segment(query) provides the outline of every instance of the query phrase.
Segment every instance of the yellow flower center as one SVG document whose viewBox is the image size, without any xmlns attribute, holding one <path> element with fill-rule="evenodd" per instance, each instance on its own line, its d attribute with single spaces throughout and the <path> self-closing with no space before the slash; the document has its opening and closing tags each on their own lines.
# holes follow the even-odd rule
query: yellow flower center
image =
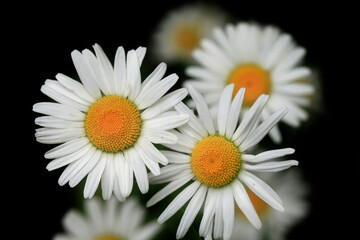
<svg viewBox="0 0 360 240">
<path fill-rule="evenodd" d="M 141 128 L 141 122 L 140 113 L 136 106 L 127 99 L 119 96 L 104 96 L 91 106 L 87 114 L 85 122 L 85 127 L 87 135 L 91 142 L 98 148 L 104 151 L 113 153 L 125 150 L 126 149 L 134 144 L 139 136 Z"/>
<path fill-rule="evenodd" d="M 115 235 L 109 234 L 105 235 L 101 235 L 101 236 L 95 238 L 95 240 L 126 240 L 123 238 Z"/>
<path fill-rule="evenodd" d="M 175 36 L 176 42 L 179 48 L 183 51 L 190 52 L 198 46 L 199 42 L 201 37 L 198 31 L 195 27 L 191 26 L 185 26 L 187 27 L 182 27 L 182 28 L 178 30 Z"/>
<path fill-rule="evenodd" d="M 268 94 L 270 91 L 270 77 L 267 71 L 255 64 L 242 64 L 235 68 L 230 75 L 228 79 L 227 84 L 235 84 L 234 88 L 233 99 L 240 88 L 246 88 L 244 97 L 243 104 L 247 106 L 251 106 L 261 94 Z"/>
<path fill-rule="evenodd" d="M 239 150 L 234 144 L 223 137 L 217 136 L 209 136 L 198 142 L 193 151 L 191 157 L 191 167 L 197 179 L 201 182 L 210 187 L 215 187 L 213 188 L 221 187 L 230 183 L 237 175 L 240 169 L 241 165 L 241 155 Z"/>
</svg>

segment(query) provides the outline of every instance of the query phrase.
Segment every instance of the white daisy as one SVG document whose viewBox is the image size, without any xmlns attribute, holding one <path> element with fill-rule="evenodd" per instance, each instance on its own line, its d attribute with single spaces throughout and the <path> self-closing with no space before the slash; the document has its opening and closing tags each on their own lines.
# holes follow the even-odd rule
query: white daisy
<svg viewBox="0 0 360 240">
<path fill-rule="evenodd" d="M 201 39 L 210 36 L 213 29 L 224 25 L 226 16 L 218 7 L 216 8 L 209 5 L 199 4 L 192 4 L 183 6 L 168 13 L 159 25 L 158 29 L 155 33 L 153 39 L 153 48 L 154 52 L 159 59 L 169 62 L 173 61 L 183 61 L 188 62 L 192 60 L 191 53 L 194 49 L 198 47 Z"/>
<path fill-rule="evenodd" d="M 190 119 L 188 123 L 178 128 L 180 132 L 172 131 L 178 138 L 178 143 L 173 145 L 166 144 L 167 147 L 178 152 L 163 150 L 163 154 L 168 157 L 170 164 L 161 169 L 162 174 L 158 177 L 151 174 L 149 179 L 152 184 L 171 182 L 157 193 L 147 202 L 147 206 L 151 206 L 186 184 L 190 183 L 170 204 L 160 216 L 158 222 L 163 223 L 178 211 L 186 202 L 190 200 L 177 230 L 177 238 L 183 238 L 203 204 L 204 211 L 199 230 L 200 236 L 229 239 L 231 235 L 234 221 L 234 198 L 238 206 L 249 220 L 258 230 L 261 226 L 261 222 L 245 190 L 243 184 L 276 210 L 283 211 L 284 209 L 280 197 L 263 181 L 250 172 L 274 172 L 286 169 L 299 164 L 296 160 L 278 161 L 270 161 L 275 158 L 294 153 L 293 149 L 289 148 L 267 151 L 254 156 L 247 153 L 248 149 L 256 145 L 287 112 L 286 108 L 281 108 L 256 127 L 259 117 L 266 104 L 268 96 L 263 94 L 256 101 L 238 126 L 238 120 L 244 96 L 245 89 L 240 89 L 231 103 L 234 84 L 226 86 L 220 98 L 217 125 L 214 124 L 207 105 L 205 101 L 196 89 L 189 85 L 189 93 L 195 102 L 199 118 L 195 116 L 193 112 L 182 103 L 174 107 L 181 114 L 185 113 L 189 114 Z"/>
<path fill-rule="evenodd" d="M 310 69 L 299 64 L 305 55 L 305 49 L 296 45 L 289 34 L 283 33 L 273 26 L 262 27 L 256 24 L 241 23 L 234 26 L 229 24 L 223 29 L 218 28 L 213 31 L 213 39 L 204 39 L 201 43 L 201 47 L 193 52 L 193 56 L 201 66 L 192 66 L 186 69 L 186 73 L 193 79 L 185 82 L 185 84 L 191 83 L 195 87 L 203 94 L 206 101 L 216 114 L 218 100 L 225 86 L 234 82 L 235 86 L 233 97 L 240 88 L 246 88 L 243 106 L 249 108 L 261 94 L 269 94 L 269 100 L 260 118 L 265 119 L 280 106 L 286 106 L 290 112 L 281 120 L 287 124 L 294 127 L 299 126 L 300 122 L 308 118 L 308 113 L 304 108 L 311 104 L 311 96 L 314 92 L 314 86 L 309 83 Z M 276 126 L 270 133 L 270 137 L 276 142 L 281 142 L 281 135 L 279 130 Z"/>
<path fill-rule="evenodd" d="M 131 198 L 121 205 L 113 198 L 103 203 L 95 197 L 94 199 L 86 200 L 85 205 L 86 215 L 84 216 L 77 211 L 71 210 L 67 213 L 63 219 L 63 226 L 66 232 L 66 233 L 55 235 L 54 240 L 151 240 L 159 231 L 161 227 L 156 221 L 150 222 L 145 225 L 141 225 L 145 215 L 145 210 L 136 199 Z"/>
<path fill-rule="evenodd" d="M 293 170 L 291 170 L 282 176 L 275 174 L 267 177 L 268 182 L 271 183 L 281 197 L 286 211 L 282 213 L 275 211 L 271 208 L 263 201 L 250 191 L 247 190 L 249 196 L 263 224 L 263 229 L 258 231 L 250 227 L 243 215 L 240 211 L 235 211 L 235 221 L 233 234 L 231 239 L 235 240 L 239 239 L 254 240 L 261 240 L 264 235 L 265 234 L 269 240 L 279 240 L 286 239 L 286 234 L 291 228 L 305 217 L 309 209 L 309 205 L 306 199 L 308 191 L 308 186 L 302 181 L 300 172 Z"/>
<path fill-rule="evenodd" d="M 46 166 L 49 171 L 68 165 L 59 179 L 59 185 L 68 183 L 72 187 L 76 186 L 88 174 L 84 190 L 84 198 L 92 198 L 101 180 L 102 194 L 104 199 L 109 199 L 113 191 L 120 201 L 132 192 L 134 174 L 141 193 L 146 193 L 149 187 L 146 166 L 155 175 L 161 174 L 158 163 L 166 165 L 169 160 L 152 144 L 174 144 L 177 140 L 176 135 L 168 131 L 183 124 L 188 121 L 188 116 L 168 110 L 181 101 L 187 94 L 187 89 L 180 89 L 163 96 L 178 81 L 178 75 L 172 74 L 163 78 L 166 68 L 166 64 L 162 63 L 142 82 L 140 72 L 140 67 L 146 51 L 143 47 L 128 52 L 126 57 L 123 47 L 119 47 L 115 57 L 114 68 L 99 45 L 94 45 L 96 56 L 88 48 L 80 52 L 76 50 L 71 53 L 74 64 L 80 78 L 81 83 L 62 74 L 55 75 L 57 80 L 46 80 L 40 91 L 58 102 L 48 102 L 36 103 L 33 107 L 33 111 L 49 116 L 36 117 L 35 122 L 44 128 L 36 129 L 36 138 L 38 142 L 48 144 L 62 144 L 45 153 L 45 158 L 53 160 Z"/>
</svg>

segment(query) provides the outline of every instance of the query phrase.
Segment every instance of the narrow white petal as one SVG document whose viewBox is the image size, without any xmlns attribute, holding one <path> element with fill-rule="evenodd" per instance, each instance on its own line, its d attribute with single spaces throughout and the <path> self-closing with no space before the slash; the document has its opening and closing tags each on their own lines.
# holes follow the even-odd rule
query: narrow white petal
<svg viewBox="0 0 360 240">
<path fill-rule="evenodd" d="M 212 225 L 212 222 L 215 212 L 217 200 L 217 193 L 219 192 L 211 188 L 210 189 L 209 187 L 208 192 L 204 206 L 204 210 L 199 229 L 199 235 L 203 237 L 208 233 Z"/>
<path fill-rule="evenodd" d="M 232 96 L 235 84 L 230 84 L 226 86 L 223 91 L 219 101 L 219 107 L 217 119 L 218 127 L 219 134 L 223 136 L 223 134 L 224 136 L 226 131 L 227 121 L 228 117 L 231 103 Z"/>
<path fill-rule="evenodd" d="M 135 51 L 133 50 L 132 50 L 127 53 L 127 83 L 129 84 L 130 90 L 129 99 L 133 100 L 137 97 L 140 91 L 141 85 L 141 78 L 140 67 L 137 55 Z"/>
<path fill-rule="evenodd" d="M 142 137 L 138 139 L 138 144 L 140 144 L 143 149 L 152 159 L 156 159 L 156 161 L 164 165 L 167 165 L 168 163 L 168 159 L 153 145 L 150 141 L 143 137 Z"/>
<path fill-rule="evenodd" d="M 93 147 L 90 143 L 79 149 L 79 150 L 67 155 L 57 158 L 49 163 L 46 168 L 47 170 L 51 171 L 62 167 L 68 164 L 77 160 L 89 152 Z"/>
<path fill-rule="evenodd" d="M 296 151 L 292 148 L 283 148 L 281 149 L 271 150 L 260 153 L 254 156 L 255 155 L 245 155 L 247 154 L 242 155 L 242 157 L 245 161 L 255 163 L 266 161 L 268 160 L 277 158 L 282 157 L 286 155 L 292 154 Z"/>
<path fill-rule="evenodd" d="M 192 172 L 190 164 L 170 164 L 160 169 L 161 170 L 161 174 L 157 176 L 156 176 L 151 173 L 149 173 L 149 180 L 152 184 L 156 184 L 173 181 L 172 180 L 172 179 L 183 176 L 188 175 L 189 172 Z M 193 172 L 192 175 L 194 175 Z"/>
<path fill-rule="evenodd" d="M 279 85 L 273 90 L 277 93 L 289 95 L 294 96 L 310 95 L 314 93 L 315 89 L 313 85 L 306 83 L 295 83 L 297 82 L 293 83 Z"/>
<path fill-rule="evenodd" d="M 113 155 L 114 154 L 107 154 L 107 160 L 106 164 L 101 180 L 101 182 L 102 196 L 104 200 L 108 200 L 111 198 L 114 187 L 115 179 L 114 157 Z"/>
<path fill-rule="evenodd" d="M 178 239 L 183 238 L 189 229 L 199 211 L 203 204 L 206 194 L 207 190 L 207 186 L 203 185 L 201 185 L 199 189 L 194 195 L 190 201 L 182 217 L 177 230 L 176 237 Z"/>
<path fill-rule="evenodd" d="M 141 88 L 141 92 L 139 95 L 143 94 L 145 92 L 152 86 L 156 83 L 160 81 L 163 77 L 166 71 L 167 65 L 164 63 L 160 63 L 156 68 L 142 83 Z"/>
<path fill-rule="evenodd" d="M 250 133 L 251 132 L 261 113 L 266 104 L 269 97 L 268 95 L 261 94 L 249 110 L 245 115 L 241 122 L 239 126 L 234 133 L 232 139 L 234 141 L 239 145 Z"/>
<path fill-rule="evenodd" d="M 223 235 L 223 239 L 225 240 L 229 240 L 231 236 L 233 228 L 235 214 L 234 209 L 235 211 L 234 204 L 234 200 L 232 192 L 232 190 L 230 187 L 226 187 L 224 190 L 223 203 L 222 201 L 223 207 L 222 205 L 223 213 L 223 220 L 224 224 Z"/>
<path fill-rule="evenodd" d="M 92 230 L 96 232 L 97 231 L 101 231 L 104 227 L 104 221 L 102 205 L 99 199 L 95 198 L 93 199 L 91 199 L 85 202 L 85 205 L 86 211 L 88 215 L 88 220 L 90 220 L 90 223 L 93 229 Z"/>
<path fill-rule="evenodd" d="M 236 180 L 232 183 L 233 195 L 235 200 L 238 206 L 243 213 L 249 221 L 255 228 L 260 229 L 262 224 L 250 199 L 243 185 L 242 185 L 240 181 Z"/>
<path fill-rule="evenodd" d="M 237 124 L 239 120 L 240 114 L 241 109 L 244 97 L 245 89 L 246 88 L 241 88 L 237 93 L 233 101 L 232 102 L 229 112 L 229 113 L 226 125 L 226 137 L 230 139 L 231 139 L 235 130 Z"/>
<path fill-rule="evenodd" d="M 84 121 L 70 121 L 50 116 L 41 116 L 43 117 L 38 117 L 35 119 L 35 123 L 40 126 L 50 128 L 83 128 L 85 124 Z"/>
<path fill-rule="evenodd" d="M 303 79 L 309 76 L 311 73 L 310 69 L 305 67 L 298 67 L 294 69 L 293 69 L 285 74 L 282 74 L 282 75 L 275 78 L 274 77 L 274 81 L 280 82 L 283 83 L 289 82 L 300 79 Z"/>
<path fill-rule="evenodd" d="M 279 59 L 288 48 L 292 41 L 291 36 L 287 34 L 284 34 L 280 36 L 274 44 L 270 52 L 267 57 L 265 64 L 265 67 L 268 69 L 272 68 L 274 66 L 279 63 Z"/>
<path fill-rule="evenodd" d="M 224 225 L 223 220 L 223 203 L 222 205 L 223 199 L 223 190 L 221 189 L 218 190 L 220 191 L 217 198 L 217 202 L 215 206 L 214 226 L 213 235 L 215 239 L 220 238 L 223 236 L 223 229 Z"/>
<path fill-rule="evenodd" d="M 120 173 L 121 178 L 120 185 L 123 196 L 128 197 L 130 194 L 132 190 L 133 186 L 133 172 L 131 160 L 129 152 L 131 151 L 125 151 L 124 154 L 124 156 L 120 157 L 122 161 L 121 162 L 121 166 Z"/>
<path fill-rule="evenodd" d="M 262 140 L 269 131 L 283 118 L 288 111 L 286 107 L 283 107 L 274 113 L 267 119 L 258 126 L 255 130 L 250 133 L 246 139 L 242 142 L 240 146 L 242 151 L 245 151 L 255 145 Z"/>
<path fill-rule="evenodd" d="M 189 163 L 191 157 L 189 155 L 175 152 L 173 151 L 164 150 L 160 150 L 160 151 L 164 156 L 168 158 L 169 162 L 170 163 L 174 163 L 178 164 L 185 163 Z"/>
<path fill-rule="evenodd" d="M 44 156 L 48 159 L 57 158 L 59 158 L 68 155 L 77 151 L 83 148 L 84 147 L 88 144 L 89 144 L 89 139 L 86 137 L 81 137 L 83 138 L 78 138 L 64 143 L 46 152 Z"/>
<path fill-rule="evenodd" d="M 64 216 L 63 220 L 63 224 L 66 231 L 76 236 L 80 236 L 84 234 L 85 234 L 91 230 L 89 225 L 87 221 L 87 219 L 85 219 L 83 215 L 76 211 L 72 210 L 71 210 Z M 67 239 L 69 238 L 65 238 L 63 239 Z"/>
<path fill-rule="evenodd" d="M 184 124 L 189 120 L 189 116 L 186 114 L 178 114 L 180 115 L 172 116 L 159 117 L 147 120 L 144 120 L 144 128 L 156 129 L 163 130 L 167 130 L 176 128 Z"/>
<path fill-rule="evenodd" d="M 83 121 L 85 118 L 85 114 L 80 111 L 74 107 L 58 103 L 44 102 L 40 102 L 42 103 L 37 103 L 33 105 L 33 111 L 36 112 L 47 115 L 53 116 L 61 119 L 73 121 Z"/>
<path fill-rule="evenodd" d="M 193 176 L 189 174 L 188 175 L 184 175 L 177 179 L 173 181 L 172 181 L 167 185 L 151 197 L 146 204 L 146 207 L 149 207 L 154 205 L 172 193 L 184 185 L 193 178 Z"/>
<path fill-rule="evenodd" d="M 132 169 L 133 169 L 134 173 L 138 186 L 140 190 L 143 194 L 148 192 L 149 186 L 149 182 L 145 165 L 138 154 L 136 150 L 128 150 L 129 152 L 130 161 Z"/>
<path fill-rule="evenodd" d="M 168 206 L 159 217 L 157 221 L 161 224 L 163 223 L 176 213 L 189 199 L 193 196 L 200 186 L 201 183 L 199 181 L 195 181 L 187 187 L 180 193 L 178 195 Z"/>
<path fill-rule="evenodd" d="M 208 107 L 205 101 L 201 95 L 195 88 L 190 85 L 188 85 L 189 94 L 190 94 L 196 105 L 197 110 L 200 118 L 203 124 L 207 131 L 210 135 L 215 135 L 215 129 L 213 121 Z"/>
<path fill-rule="evenodd" d="M 201 81 L 209 81 L 215 83 L 220 83 L 221 75 L 208 70 L 208 69 L 201 67 L 194 66 L 190 66 L 185 69 L 185 73 L 189 76 Z"/>
<path fill-rule="evenodd" d="M 293 166 L 297 166 L 298 165 L 298 161 L 294 160 L 286 160 L 288 161 L 270 162 L 262 163 L 254 165 L 245 164 L 244 169 L 258 172 L 276 172 L 284 170 L 289 168 Z"/>
<path fill-rule="evenodd" d="M 181 88 L 167 94 L 160 99 L 154 104 L 150 107 L 145 109 L 141 114 L 141 118 L 145 120 L 153 118 L 166 111 L 172 108 L 180 102 L 187 96 L 188 92 L 185 88 Z"/>
<path fill-rule="evenodd" d="M 301 60 L 304 56 L 306 52 L 305 48 L 297 47 L 281 59 L 281 61 L 276 67 L 274 71 L 285 71 L 292 68 L 293 67 L 301 61 Z"/>
<path fill-rule="evenodd" d="M 84 198 L 92 198 L 95 193 L 96 189 L 97 189 L 101 179 L 103 172 L 105 168 L 107 159 L 106 154 L 103 153 L 99 160 L 97 164 L 91 171 L 88 175 L 86 181 L 84 189 Z"/>
<path fill-rule="evenodd" d="M 138 58 L 139 65 L 140 67 L 146 54 L 147 49 L 146 47 L 142 47 L 140 46 L 135 50 Z"/>
<path fill-rule="evenodd" d="M 189 120 L 187 124 L 191 127 L 198 133 L 203 137 L 209 136 L 208 135 L 207 131 L 204 126 L 201 122 L 195 115 L 184 103 L 180 102 L 179 104 L 175 105 L 174 109 L 175 108 L 179 113 L 184 113 L 189 115 Z"/>
<path fill-rule="evenodd" d="M 118 48 L 115 55 L 114 68 L 114 82 L 116 94 L 120 96 L 126 97 L 128 96 L 128 92 L 127 88 L 128 88 L 126 73 L 127 74 L 126 60 L 124 48 L 122 47 L 118 47 Z"/>
<path fill-rule="evenodd" d="M 149 223 L 148 223 L 140 228 L 139 230 L 138 228 L 132 237 L 132 239 L 141 240 L 147 240 L 154 239 L 155 235 L 160 231 L 161 227 L 161 225 L 154 221 Z"/>
<path fill-rule="evenodd" d="M 175 144 L 177 143 L 177 139 L 176 135 L 173 134 L 168 131 L 157 129 L 144 129 L 143 128 L 142 133 L 146 139 L 147 138 L 150 142 L 157 144 Z"/>
<path fill-rule="evenodd" d="M 104 82 L 107 87 L 107 92 L 104 92 L 109 95 L 113 95 L 116 94 L 115 86 L 114 81 L 114 72 L 113 67 L 100 45 L 96 44 L 93 47 L 95 51 L 99 66 L 99 69 Z"/>
<path fill-rule="evenodd" d="M 81 81 L 89 94 L 95 99 L 97 99 L 101 98 L 101 94 L 100 90 L 92 73 L 90 72 L 92 71 L 89 67 L 88 63 L 80 52 L 76 50 L 74 50 L 71 54 L 72 59 L 77 72 L 79 76 Z"/>
<path fill-rule="evenodd" d="M 160 174 L 160 169 L 159 165 L 157 161 L 151 158 L 152 157 L 148 155 L 144 149 L 140 144 L 135 144 L 134 147 L 137 152 L 139 155 L 141 159 L 149 169 L 151 172 L 151 173 L 155 175 L 155 176 Z"/>
<path fill-rule="evenodd" d="M 277 210 L 283 212 L 284 210 L 281 199 L 280 198 L 272 188 L 263 181 L 254 175 L 244 170 L 243 170 L 241 174 L 240 175 L 240 180 L 244 182 L 250 190 L 254 192 L 257 196 L 267 203 L 272 207 Z"/>
<path fill-rule="evenodd" d="M 69 186 L 72 187 L 76 186 L 90 171 L 92 171 L 95 166 L 96 166 L 100 159 L 103 151 L 96 149 L 94 153 L 90 154 L 89 155 L 90 159 L 83 167 L 80 171 L 71 178 L 69 182 Z"/>
<path fill-rule="evenodd" d="M 59 144 L 79 138 L 86 136 L 85 129 L 83 128 L 65 128 L 60 129 L 52 128 L 39 128 L 41 129 L 36 129 L 35 137 L 38 142 L 46 144 Z"/>
</svg>

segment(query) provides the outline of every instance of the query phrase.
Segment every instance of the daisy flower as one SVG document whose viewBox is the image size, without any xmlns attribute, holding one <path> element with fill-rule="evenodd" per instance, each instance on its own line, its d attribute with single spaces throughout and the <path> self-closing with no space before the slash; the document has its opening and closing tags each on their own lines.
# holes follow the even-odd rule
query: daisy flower
<svg viewBox="0 0 360 240">
<path fill-rule="evenodd" d="M 188 62 L 192 60 L 191 53 L 194 49 L 198 47 L 201 39 L 210 35 L 214 28 L 224 25 L 225 21 L 225 14 L 218 9 L 209 5 L 200 4 L 186 5 L 168 13 L 159 25 L 158 29 L 153 38 L 153 49 L 157 58 L 171 62 L 181 61 Z"/>
<path fill-rule="evenodd" d="M 296 45 L 290 35 L 282 32 L 273 26 L 262 27 L 257 24 L 242 23 L 235 25 L 228 24 L 224 29 L 217 28 L 213 32 L 214 39 L 205 39 L 200 43 L 201 47 L 193 51 L 193 56 L 200 65 L 187 68 L 186 73 L 192 78 L 184 83 L 191 84 L 201 92 L 214 113 L 216 113 L 218 100 L 225 86 L 234 83 L 235 87 L 233 98 L 239 89 L 246 88 L 243 106 L 249 109 L 261 94 L 269 94 L 269 100 L 260 118 L 265 119 L 280 106 L 286 106 L 289 112 L 281 121 L 293 127 L 299 126 L 300 122 L 308 118 L 308 113 L 304 108 L 310 106 L 311 102 L 310 96 L 314 93 L 314 86 L 309 83 L 310 69 L 299 64 L 305 55 L 305 49 Z M 269 135 L 277 143 L 281 141 L 281 133 L 276 125 Z"/>
<path fill-rule="evenodd" d="M 54 240 L 135 240 L 151 240 L 158 233 L 161 227 L 156 221 L 149 222 L 145 225 L 141 225 L 145 215 L 145 210 L 136 199 L 131 198 L 121 205 L 113 197 L 108 201 L 102 202 L 95 197 L 94 199 L 86 200 L 85 205 L 86 216 L 84 216 L 77 211 L 71 210 L 67 213 L 63 219 L 63 226 L 66 232 L 64 233 L 55 235 Z"/>
<path fill-rule="evenodd" d="M 268 236 L 267 239 L 272 240 L 279 240 L 286 239 L 286 235 L 289 230 L 306 216 L 309 209 L 309 205 L 306 199 L 309 188 L 302 180 L 300 172 L 293 170 L 291 170 L 284 175 L 280 176 L 276 174 L 267 177 L 269 183 L 271 183 L 281 197 L 286 211 L 282 213 L 275 211 L 271 208 L 262 200 L 250 191 L 247 190 L 249 196 L 264 226 L 262 230 L 258 231 L 251 227 L 237 207 L 235 213 L 235 217 L 234 230 L 231 239 L 262 240 L 265 233 Z"/>
<path fill-rule="evenodd" d="M 283 211 L 284 209 L 280 198 L 271 187 L 251 172 L 274 172 L 286 169 L 299 164 L 296 160 L 278 161 L 271 161 L 276 158 L 294 153 L 293 149 L 289 148 L 267 151 L 254 155 L 249 154 L 248 150 L 257 144 L 287 112 L 285 107 L 278 110 L 256 127 L 259 117 L 269 97 L 263 94 L 258 98 L 239 124 L 238 120 L 244 98 L 245 89 L 240 89 L 232 102 L 234 84 L 226 86 L 220 98 L 217 125 L 213 121 L 208 106 L 199 92 L 189 84 L 189 92 L 196 105 L 199 118 L 187 107 L 181 103 L 174 107 L 181 114 L 188 113 L 190 118 L 188 123 L 178 128 L 180 132 L 172 131 L 178 138 L 178 143 L 173 145 L 165 144 L 168 148 L 176 151 L 161 151 L 164 155 L 168 157 L 170 164 L 161 169 L 162 174 L 158 177 L 151 174 L 149 179 L 152 184 L 171 182 L 157 193 L 147 202 L 147 206 L 153 205 L 184 185 L 189 183 L 169 205 L 159 217 L 158 222 L 163 223 L 173 215 L 190 200 L 183 215 L 178 228 L 176 237 L 181 238 L 185 235 L 200 209 L 204 206 L 204 211 L 199 230 L 200 236 L 229 239 L 231 235 L 234 221 L 234 198 L 237 205 L 248 219 L 258 230 L 261 226 L 261 222 L 255 210 L 245 189 L 244 184 L 255 194 L 276 210 Z"/>
<path fill-rule="evenodd" d="M 140 67 L 147 49 L 140 47 L 135 50 L 128 51 L 126 55 L 122 46 L 117 49 L 113 68 L 109 60 L 99 45 L 94 44 L 95 56 L 90 50 L 86 49 L 81 52 L 76 50 L 70 53 L 81 82 L 75 80 L 62 74 L 56 74 L 56 80 L 46 80 L 40 91 L 57 102 L 46 102 L 36 103 L 33 107 L 33 111 L 47 115 L 36 118 L 35 123 L 43 127 L 36 130 L 35 136 L 38 142 L 46 144 L 62 144 L 45 153 L 45 158 L 53 160 L 46 166 L 49 171 L 67 166 L 58 180 L 60 185 L 68 183 L 71 187 L 75 186 L 87 175 L 84 191 L 84 198 L 92 198 L 101 180 L 102 195 L 104 199 L 109 199 L 113 191 L 120 201 L 132 192 L 134 174 L 141 193 L 146 193 L 149 186 L 146 167 L 155 175 L 160 175 L 159 163 L 166 165 L 169 161 L 153 144 L 174 144 L 177 140 L 177 136 L 168 131 L 185 123 L 188 119 L 187 115 L 168 110 L 181 101 L 187 94 L 187 89 L 180 89 L 164 95 L 178 80 L 178 75 L 172 74 L 163 78 L 167 66 L 162 62 L 142 83 L 141 78 Z"/>
</svg>

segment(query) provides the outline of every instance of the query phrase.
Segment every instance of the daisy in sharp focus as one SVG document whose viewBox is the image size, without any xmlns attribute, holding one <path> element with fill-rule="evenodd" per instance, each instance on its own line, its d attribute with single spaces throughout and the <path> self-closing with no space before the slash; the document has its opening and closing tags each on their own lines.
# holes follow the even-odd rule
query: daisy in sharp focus
<svg viewBox="0 0 360 240">
<path fill-rule="evenodd" d="M 210 36 L 213 29 L 224 25 L 226 16 L 218 7 L 214 7 L 210 5 L 200 4 L 192 4 L 183 6 L 168 13 L 162 21 L 154 35 L 153 40 L 153 49 L 156 56 L 160 59 L 169 62 L 175 62 L 179 61 L 188 62 L 192 61 L 191 52 L 198 47 L 201 39 Z"/>
<path fill-rule="evenodd" d="M 279 240 L 286 239 L 286 235 L 292 227 L 301 221 L 307 214 L 309 210 L 309 204 L 306 198 L 309 191 L 307 184 L 306 185 L 301 177 L 300 172 L 295 169 L 292 169 L 281 176 L 278 174 L 272 174 L 269 176 L 264 176 L 267 180 L 267 182 L 271 183 L 283 201 L 284 207 L 286 211 L 282 213 L 276 212 L 257 196 L 247 189 L 250 198 L 263 224 L 263 228 L 259 231 L 251 227 L 239 209 L 237 208 L 235 212 L 235 220 L 233 233 L 231 239 L 234 240 L 242 239 L 251 240 L 261 240 L 265 234 L 269 240 Z"/>
<path fill-rule="evenodd" d="M 178 143 L 173 145 L 164 144 L 169 148 L 176 151 L 161 151 L 169 160 L 170 164 L 161 169 L 162 174 L 158 176 L 150 175 L 149 179 L 152 184 L 171 182 L 157 193 L 147 202 L 147 206 L 152 206 L 182 186 L 187 185 L 185 189 L 181 191 L 158 218 L 158 223 L 163 223 L 173 215 L 190 200 L 187 206 L 178 228 L 176 237 L 181 238 L 185 235 L 200 210 L 204 204 L 204 211 L 199 230 L 200 235 L 208 239 L 217 238 L 229 239 L 231 235 L 234 221 L 234 200 L 251 224 L 258 229 L 261 227 L 261 222 L 246 192 L 244 185 L 273 208 L 280 211 L 284 210 L 280 197 L 263 181 L 250 172 L 277 172 L 299 164 L 296 160 L 278 161 L 271 161 L 275 158 L 293 153 L 294 149 L 289 148 L 267 151 L 254 155 L 248 154 L 248 149 L 256 145 L 287 112 L 286 108 L 281 108 L 264 121 L 255 127 L 268 99 L 267 95 L 262 95 L 258 98 L 239 124 L 238 120 L 244 98 L 245 89 L 239 89 L 233 101 L 231 101 L 234 88 L 234 83 L 226 86 L 220 98 L 217 125 L 213 121 L 208 106 L 199 92 L 189 84 L 189 92 L 196 105 L 199 118 L 187 107 L 181 103 L 174 107 L 181 114 L 190 114 L 188 123 L 178 128 L 180 132 L 172 131 L 178 138 Z"/>
<path fill-rule="evenodd" d="M 169 160 L 152 144 L 176 144 L 177 136 L 169 131 L 187 122 L 189 116 L 168 110 L 181 101 L 187 94 L 187 89 L 180 89 L 164 95 L 178 80 L 178 75 L 172 74 L 163 78 L 167 64 L 161 63 L 142 83 L 141 78 L 140 67 L 147 49 L 141 47 L 126 54 L 122 46 L 117 49 L 113 66 L 99 45 L 94 44 L 95 56 L 90 50 L 86 49 L 81 52 L 74 50 L 71 55 L 81 83 L 62 74 L 55 75 L 57 80 L 46 80 L 40 91 L 57 102 L 48 102 L 36 103 L 33 107 L 33 111 L 47 115 L 35 119 L 35 123 L 43 127 L 36 130 L 36 138 L 38 142 L 48 144 L 62 144 L 45 153 L 45 158 L 53 160 L 47 166 L 48 171 L 67 166 L 58 180 L 60 185 L 68 183 L 71 187 L 75 186 L 87 175 L 84 191 L 84 198 L 92 198 L 101 180 L 102 195 L 104 199 L 109 199 L 113 192 L 119 200 L 124 200 L 132 191 L 134 174 L 141 193 L 147 193 L 149 186 L 146 167 L 155 175 L 160 175 L 159 163 L 166 165 Z"/>
<path fill-rule="evenodd" d="M 161 225 L 153 221 L 143 225 L 142 224 L 145 214 L 145 210 L 136 199 L 131 198 L 121 205 L 113 198 L 103 203 L 95 197 L 94 199 L 86 200 L 85 205 L 86 215 L 84 216 L 77 211 L 71 210 L 67 213 L 63 219 L 63 226 L 65 229 L 66 233 L 59 234 L 55 235 L 54 240 L 150 240 L 154 238 L 161 228 Z"/>
<path fill-rule="evenodd" d="M 213 113 L 217 112 L 218 100 L 225 86 L 234 83 L 235 87 L 233 98 L 239 89 L 246 88 L 243 106 L 249 109 L 261 94 L 269 94 L 269 100 L 261 116 L 265 120 L 269 115 L 281 106 L 286 106 L 289 112 L 281 121 L 293 127 L 299 126 L 300 122 L 308 118 L 308 114 L 305 108 L 311 105 L 311 97 L 314 93 L 314 87 L 308 80 L 311 70 L 307 67 L 300 65 L 305 53 L 305 49 L 296 45 L 290 35 L 282 32 L 273 26 L 262 27 L 257 24 L 241 23 L 236 25 L 228 24 L 224 29 L 218 28 L 213 31 L 213 39 L 205 39 L 200 43 L 201 47 L 193 52 L 193 56 L 201 66 L 192 66 L 186 69 L 186 73 L 193 79 L 185 82 L 186 85 L 190 83 L 202 93 L 206 101 L 210 106 Z M 281 142 L 281 133 L 276 125 L 269 135 L 276 142 Z"/>
</svg>

